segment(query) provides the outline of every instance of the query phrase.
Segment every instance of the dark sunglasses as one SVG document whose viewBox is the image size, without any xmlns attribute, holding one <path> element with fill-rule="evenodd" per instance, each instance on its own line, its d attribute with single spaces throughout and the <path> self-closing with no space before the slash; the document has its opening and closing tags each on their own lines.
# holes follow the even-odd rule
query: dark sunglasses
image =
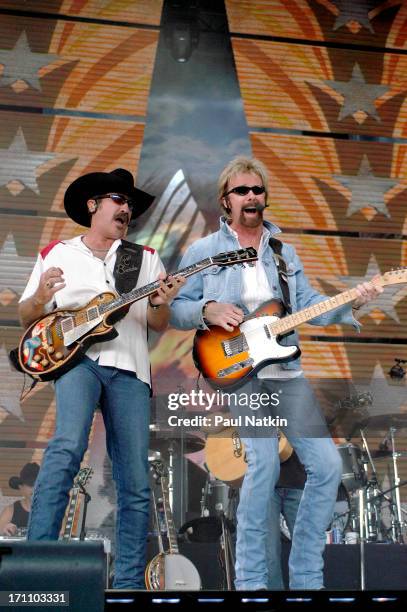
<svg viewBox="0 0 407 612">
<path fill-rule="evenodd" d="M 265 193 L 265 187 L 263 186 L 259 186 L 255 185 L 251 187 L 243 185 L 235 187 L 224 194 L 224 197 L 230 194 L 230 193 L 234 193 L 240 196 L 244 196 L 246 195 L 251 191 L 252 191 L 254 195 L 259 195 Z"/>
<path fill-rule="evenodd" d="M 94 196 L 95 201 L 96 200 L 105 198 L 109 198 L 113 200 L 116 204 L 121 205 L 128 203 L 127 204 L 130 210 L 134 210 L 133 209 L 135 205 L 135 201 L 123 195 L 115 193 L 110 193 L 104 195 Z"/>
</svg>

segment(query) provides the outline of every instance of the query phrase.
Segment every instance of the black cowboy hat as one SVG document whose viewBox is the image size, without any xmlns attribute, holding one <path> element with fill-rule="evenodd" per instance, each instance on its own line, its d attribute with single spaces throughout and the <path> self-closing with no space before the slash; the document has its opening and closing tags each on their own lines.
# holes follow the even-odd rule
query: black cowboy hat
<svg viewBox="0 0 407 612">
<path fill-rule="evenodd" d="M 86 174 L 78 178 L 70 184 L 65 193 L 64 200 L 64 205 L 66 212 L 71 219 L 80 225 L 90 228 L 90 217 L 87 206 L 87 201 L 92 198 L 110 193 L 116 193 L 127 196 L 136 202 L 135 206 L 132 213 L 132 220 L 143 214 L 149 207 L 152 203 L 155 197 L 135 187 L 133 175 L 128 171 L 122 168 L 118 168 L 110 172 L 95 172 Z"/>
<path fill-rule="evenodd" d="M 33 486 L 38 475 L 40 468 L 38 464 L 34 462 L 32 463 L 28 463 L 24 465 L 20 472 L 20 477 L 14 476 L 9 479 L 9 486 L 13 489 L 17 489 L 23 484 L 30 486 Z"/>
</svg>

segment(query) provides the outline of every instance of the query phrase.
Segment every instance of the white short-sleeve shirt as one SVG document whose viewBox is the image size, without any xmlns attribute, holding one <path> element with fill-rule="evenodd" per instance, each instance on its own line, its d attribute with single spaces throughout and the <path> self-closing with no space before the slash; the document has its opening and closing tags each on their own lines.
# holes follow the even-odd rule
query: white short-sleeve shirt
<svg viewBox="0 0 407 612">
<path fill-rule="evenodd" d="M 113 243 L 104 260 L 95 257 L 82 241 L 82 237 L 78 236 L 70 240 L 52 243 L 43 249 L 39 255 L 29 280 L 20 301 L 27 299 L 34 294 L 38 286 L 41 274 L 51 267 L 61 268 L 66 286 L 55 293 L 52 301 L 45 306 L 46 312 L 56 309 L 65 308 L 70 309 L 82 307 L 97 295 L 103 292 L 115 290 L 115 281 L 113 275 L 117 249 L 121 243 L 119 239 Z M 99 359 L 99 365 L 110 366 L 135 372 L 139 379 L 150 385 L 150 366 L 147 341 L 147 297 L 132 304 L 129 311 L 124 318 L 114 325 L 119 334 L 114 340 L 93 344 L 86 352 L 87 356 L 94 360 Z M 166 272 L 156 250 L 144 246 L 141 268 L 136 287 L 142 287 L 156 280 L 160 272 Z"/>
</svg>

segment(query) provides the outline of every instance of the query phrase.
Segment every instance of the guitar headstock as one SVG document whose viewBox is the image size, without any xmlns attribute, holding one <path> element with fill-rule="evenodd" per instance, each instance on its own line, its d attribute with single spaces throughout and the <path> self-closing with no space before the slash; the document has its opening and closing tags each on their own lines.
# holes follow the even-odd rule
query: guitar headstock
<svg viewBox="0 0 407 612">
<path fill-rule="evenodd" d="M 224 266 L 236 264 L 236 263 L 241 264 L 258 260 L 257 250 L 252 247 L 248 247 L 232 251 L 220 253 L 216 255 L 211 257 L 212 263 L 220 266 Z"/>
<path fill-rule="evenodd" d="M 168 469 L 165 463 L 161 460 L 158 459 L 153 461 L 150 464 L 153 470 L 154 474 L 153 473 L 154 478 L 158 481 L 162 478 L 164 478 L 168 477 Z"/>
<path fill-rule="evenodd" d="M 89 467 L 83 467 L 85 468 L 81 468 L 76 477 L 74 481 L 74 486 L 78 487 L 85 486 L 93 475 L 93 468 Z"/>
<path fill-rule="evenodd" d="M 400 267 L 395 269 L 394 269 L 387 272 L 382 275 L 380 280 L 380 284 L 385 285 L 397 284 L 402 283 L 407 283 L 407 267 Z"/>
</svg>

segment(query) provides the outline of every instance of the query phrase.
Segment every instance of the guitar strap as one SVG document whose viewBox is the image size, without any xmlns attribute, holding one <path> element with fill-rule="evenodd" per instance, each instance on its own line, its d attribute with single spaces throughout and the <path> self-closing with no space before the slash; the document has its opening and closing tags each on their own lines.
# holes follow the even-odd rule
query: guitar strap
<svg viewBox="0 0 407 612">
<path fill-rule="evenodd" d="M 113 273 L 116 289 L 120 294 L 127 293 L 134 289 L 137 283 L 141 267 L 143 255 L 144 246 L 122 240 L 121 243 L 116 252 L 116 261 Z"/>
<path fill-rule="evenodd" d="M 273 237 L 269 237 L 269 244 L 273 252 L 273 257 L 277 268 L 279 281 L 283 299 L 283 303 L 288 315 L 292 313 L 292 307 L 291 305 L 289 288 L 287 276 L 287 267 L 285 259 L 281 255 L 283 243 L 282 242 Z"/>
</svg>

